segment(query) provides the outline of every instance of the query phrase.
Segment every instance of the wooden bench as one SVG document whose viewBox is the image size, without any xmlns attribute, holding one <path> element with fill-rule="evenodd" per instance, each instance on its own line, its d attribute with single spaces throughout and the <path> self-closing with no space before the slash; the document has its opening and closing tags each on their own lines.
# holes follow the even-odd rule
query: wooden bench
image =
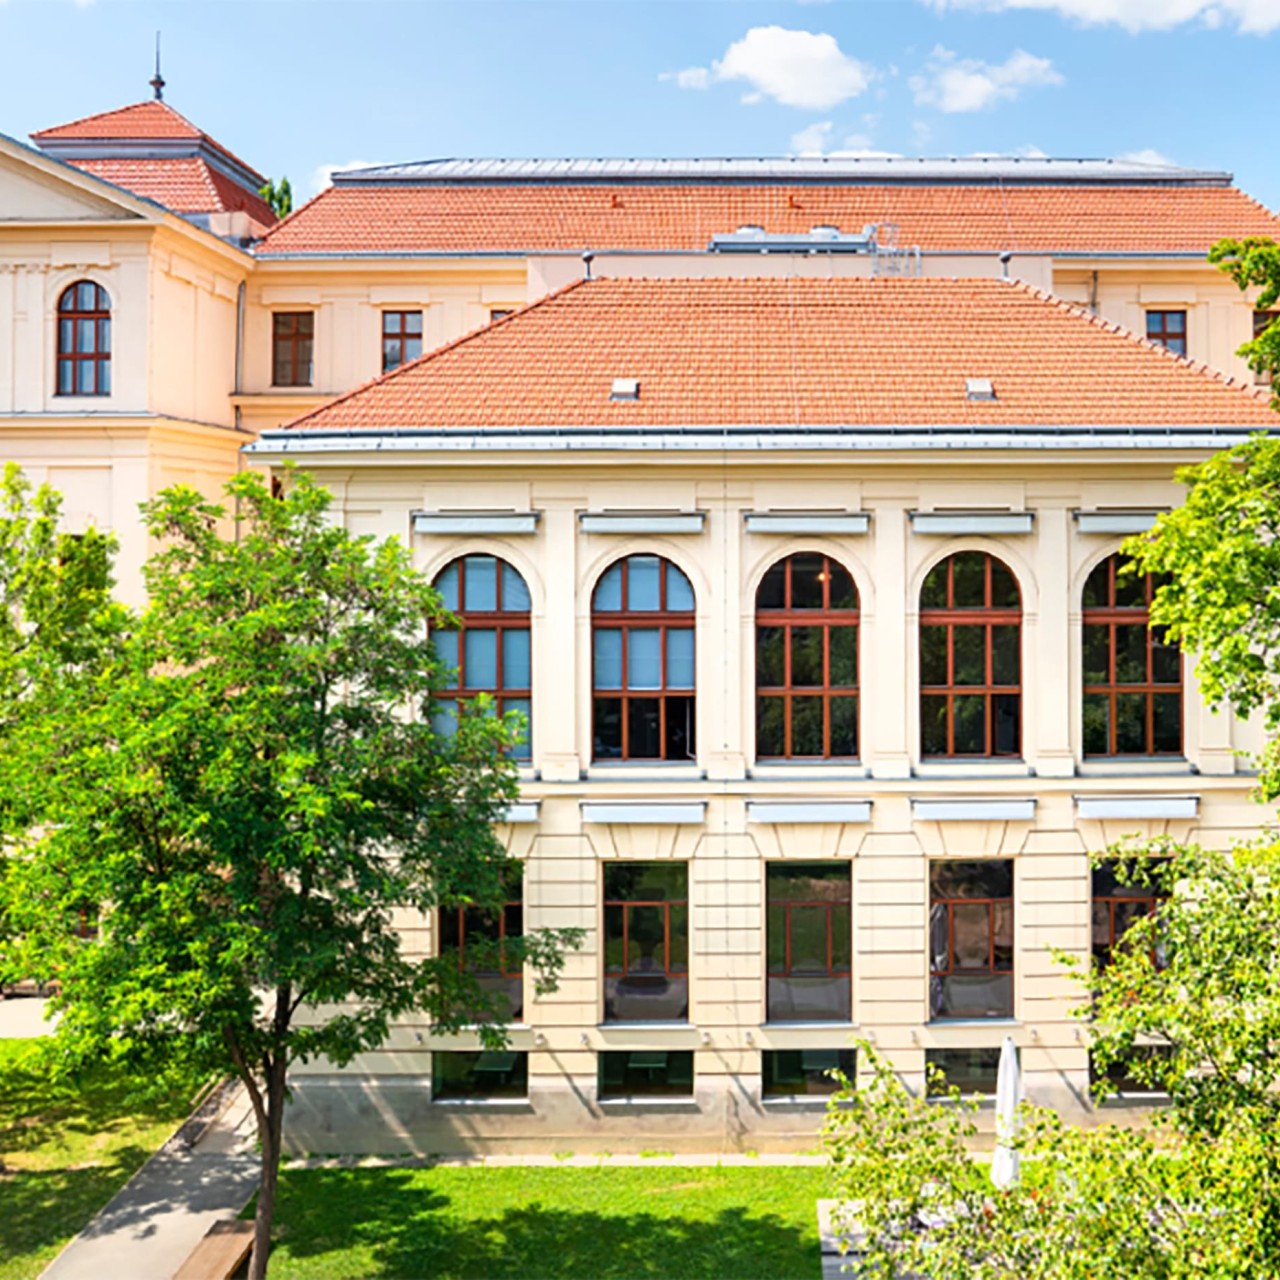
<svg viewBox="0 0 1280 1280">
<path fill-rule="evenodd" d="M 208 1231 L 175 1274 L 172 1280 L 229 1280 L 238 1271 L 252 1248 L 254 1236 L 254 1225 L 252 1221 L 222 1220 L 213 1224 Z"/>
</svg>

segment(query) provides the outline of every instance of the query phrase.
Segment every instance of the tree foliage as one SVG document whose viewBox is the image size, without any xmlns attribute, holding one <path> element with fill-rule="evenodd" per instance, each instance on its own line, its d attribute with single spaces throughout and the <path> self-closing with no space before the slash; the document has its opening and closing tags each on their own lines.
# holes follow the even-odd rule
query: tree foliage
<svg viewBox="0 0 1280 1280">
<path fill-rule="evenodd" d="M 28 767 L 21 785 L 44 822 L 18 834 L 7 897 L 22 932 L 24 966 L 58 985 L 59 1039 L 69 1052 L 237 1073 L 250 1093 L 263 1150 L 252 1275 L 265 1275 L 289 1066 L 319 1058 L 340 1066 L 382 1044 L 394 1019 L 417 1012 L 443 1030 L 480 1021 L 486 1044 L 505 1042 L 496 1010 L 454 957 L 425 958 L 408 952 L 397 913 L 464 905 L 497 909 L 512 865 L 492 829 L 518 792 L 510 749 L 516 727 L 477 707 L 446 737 L 431 729 L 431 703 L 448 673 L 435 658 L 426 630 L 448 620 L 436 594 L 399 543 L 355 537 L 330 521 L 328 493 L 300 474 L 278 495 L 248 472 L 226 486 L 236 511 L 234 536 L 223 536 L 226 514 L 187 488 L 170 489 L 144 508 L 148 531 L 162 545 L 145 570 L 150 603 L 91 677 L 65 685 L 56 713 L 27 726 L 20 743 Z M 552 983 L 569 934 L 542 932 L 517 945 L 544 985 Z M 87 946 L 67 927 L 85 902 L 102 904 L 100 938 Z"/>
<path fill-rule="evenodd" d="M 282 177 L 279 181 L 269 180 L 259 189 L 260 196 L 266 201 L 278 218 L 282 219 L 292 213 L 293 203 L 291 184 L 287 177 Z"/>
<path fill-rule="evenodd" d="M 1268 237 L 1253 236 L 1241 240 L 1228 238 L 1219 241 L 1210 249 L 1209 260 L 1230 276 L 1242 291 L 1254 287 L 1260 289 L 1254 304 L 1258 311 L 1272 310 L 1280 297 L 1280 244 Z M 1272 375 L 1273 406 L 1280 410 L 1280 321 L 1273 320 L 1261 333 L 1238 349 L 1237 354 L 1243 357 L 1255 372 Z"/>
</svg>

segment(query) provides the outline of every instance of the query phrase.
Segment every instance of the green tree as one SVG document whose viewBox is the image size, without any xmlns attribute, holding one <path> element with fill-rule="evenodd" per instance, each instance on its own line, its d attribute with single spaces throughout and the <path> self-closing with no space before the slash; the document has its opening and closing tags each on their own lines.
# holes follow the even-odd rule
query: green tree
<svg viewBox="0 0 1280 1280">
<path fill-rule="evenodd" d="M 1280 245 L 1268 237 L 1250 237 L 1240 240 L 1227 238 L 1219 241 L 1210 249 L 1209 260 L 1231 276 L 1242 292 L 1254 286 L 1260 289 L 1254 304 L 1259 311 L 1266 311 L 1274 308 L 1280 296 Z M 1243 356 L 1255 372 L 1271 375 L 1273 390 L 1273 406 L 1280 410 L 1280 320 L 1274 319 L 1261 333 L 1238 349 L 1237 354 Z"/>
<path fill-rule="evenodd" d="M 147 528 L 162 547 L 145 569 L 150 605 L 132 623 L 115 657 L 22 736 L 43 823 L 21 837 L 7 898 L 20 923 L 26 964 L 58 983 L 59 1039 L 69 1054 L 199 1068 L 238 1075 L 252 1100 L 262 1152 L 251 1276 L 266 1275 L 290 1065 L 319 1057 L 340 1065 L 384 1042 L 392 1019 L 420 1010 L 444 1031 L 478 1021 L 485 1044 L 502 1045 L 506 1035 L 492 1000 L 452 957 L 417 958 L 407 953 L 393 913 L 462 905 L 497 908 L 512 866 L 492 830 L 518 790 L 510 749 L 516 727 L 476 708 L 447 736 L 432 731 L 430 706 L 446 675 L 425 635 L 448 616 L 401 544 L 354 537 L 328 519 L 329 494 L 301 474 L 276 496 L 261 476 L 245 473 L 227 485 L 237 528 L 227 536 L 225 513 L 187 488 L 170 489 L 144 508 Z M 569 933 L 540 932 L 515 947 L 546 989 L 553 982 Z M 85 900 L 103 904 L 99 942 L 87 946 L 70 937 L 66 920 Z"/>
<path fill-rule="evenodd" d="M 272 209 L 278 218 L 284 218 L 292 212 L 293 202 L 291 185 L 287 177 L 282 177 L 278 183 L 273 180 L 269 180 L 259 189 L 259 193 Z"/>
</svg>

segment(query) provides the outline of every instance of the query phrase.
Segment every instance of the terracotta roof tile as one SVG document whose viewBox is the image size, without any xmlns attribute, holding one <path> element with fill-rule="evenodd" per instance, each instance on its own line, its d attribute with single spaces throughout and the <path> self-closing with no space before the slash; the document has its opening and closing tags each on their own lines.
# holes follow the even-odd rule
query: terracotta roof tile
<svg viewBox="0 0 1280 1280">
<path fill-rule="evenodd" d="M 271 207 L 256 193 L 251 193 L 199 157 L 165 159 L 75 159 L 68 161 L 79 169 L 160 204 L 178 213 L 245 212 L 263 226 L 272 226 L 276 219 Z"/>
<path fill-rule="evenodd" d="M 581 281 L 314 411 L 291 424 L 300 429 L 541 426 L 866 425 L 1193 425 L 1280 426 L 1263 394 L 1175 356 L 1076 307 L 1022 285 L 997 280 L 884 279 L 726 279 Z M 614 378 L 638 378 L 640 400 L 627 404 L 609 400 Z M 995 401 L 968 401 L 967 378 L 992 378 Z"/>
<path fill-rule="evenodd" d="M 711 237 L 754 223 L 771 233 L 803 233 L 822 223 L 855 233 L 868 223 L 897 223 L 900 244 L 932 251 L 1105 252 L 1182 252 L 1202 254 L 1221 236 L 1280 235 L 1280 220 L 1243 192 L 1230 187 L 1087 185 L 1042 186 L 854 185 L 544 185 L 473 186 L 347 185 L 331 187 L 278 225 L 259 247 L 259 254 L 582 249 L 706 249 Z"/>
</svg>

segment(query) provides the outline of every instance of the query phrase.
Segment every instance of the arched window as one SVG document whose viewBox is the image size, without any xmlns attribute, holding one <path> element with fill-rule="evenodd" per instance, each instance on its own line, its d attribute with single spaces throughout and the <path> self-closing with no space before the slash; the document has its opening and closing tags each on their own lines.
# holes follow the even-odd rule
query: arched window
<svg viewBox="0 0 1280 1280">
<path fill-rule="evenodd" d="M 857 687 L 858 683 L 858 596 L 850 574 L 834 560 L 818 553 L 799 553 L 772 566 L 764 576 L 756 596 L 757 756 L 764 758 L 815 758 L 856 757 L 858 753 Z"/>
<path fill-rule="evenodd" d="M 1182 752 L 1182 687 L 1181 656 L 1177 646 L 1165 640 L 1163 629 L 1149 627 L 1149 605 L 1160 582 L 1151 576 L 1122 573 L 1126 560 L 1116 553 L 1099 564 L 1087 579 L 1083 595 L 1083 749 L 1085 756 L 1178 755 Z"/>
<path fill-rule="evenodd" d="M 960 552 L 939 563 L 928 575 L 921 591 L 920 617 L 921 756 L 1008 756 L 1020 753 L 1020 597 L 1013 575 L 1003 563 L 984 552 Z"/>
<path fill-rule="evenodd" d="M 111 312 L 110 298 L 105 289 L 93 282 L 81 280 L 71 285 L 61 294 L 58 305 L 57 367 L 57 395 L 104 396 L 110 394 Z"/>
<path fill-rule="evenodd" d="M 514 710 L 531 717 L 530 593 L 521 575 L 507 563 L 489 554 L 464 556 L 451 562 L 437 575 L 434 584 L 446 607 L 459 618 L 459 630 L 437 630 L 432 637 L 438 658 L 456 672 L 448 684 L 455 696 L 436 702 L 436 725 L 447 733 L 456 718 L 457 703 L 483 692 L 493 696 L 499 716 Z M 518 759 L 530 759 L 530 745 L 528 733 L 513 752 Z"/>
<path fill-rule="evenodd" d="M 615 563 L 602 575 L 594 591 L 592 606 L 593 650 L 593 745 L 596 759 L 694 760 L 695 756 L 694 637 L 694 593 L 688 578 L 674 565 L 656 555 L 633 555 Z"/>
</svg>

